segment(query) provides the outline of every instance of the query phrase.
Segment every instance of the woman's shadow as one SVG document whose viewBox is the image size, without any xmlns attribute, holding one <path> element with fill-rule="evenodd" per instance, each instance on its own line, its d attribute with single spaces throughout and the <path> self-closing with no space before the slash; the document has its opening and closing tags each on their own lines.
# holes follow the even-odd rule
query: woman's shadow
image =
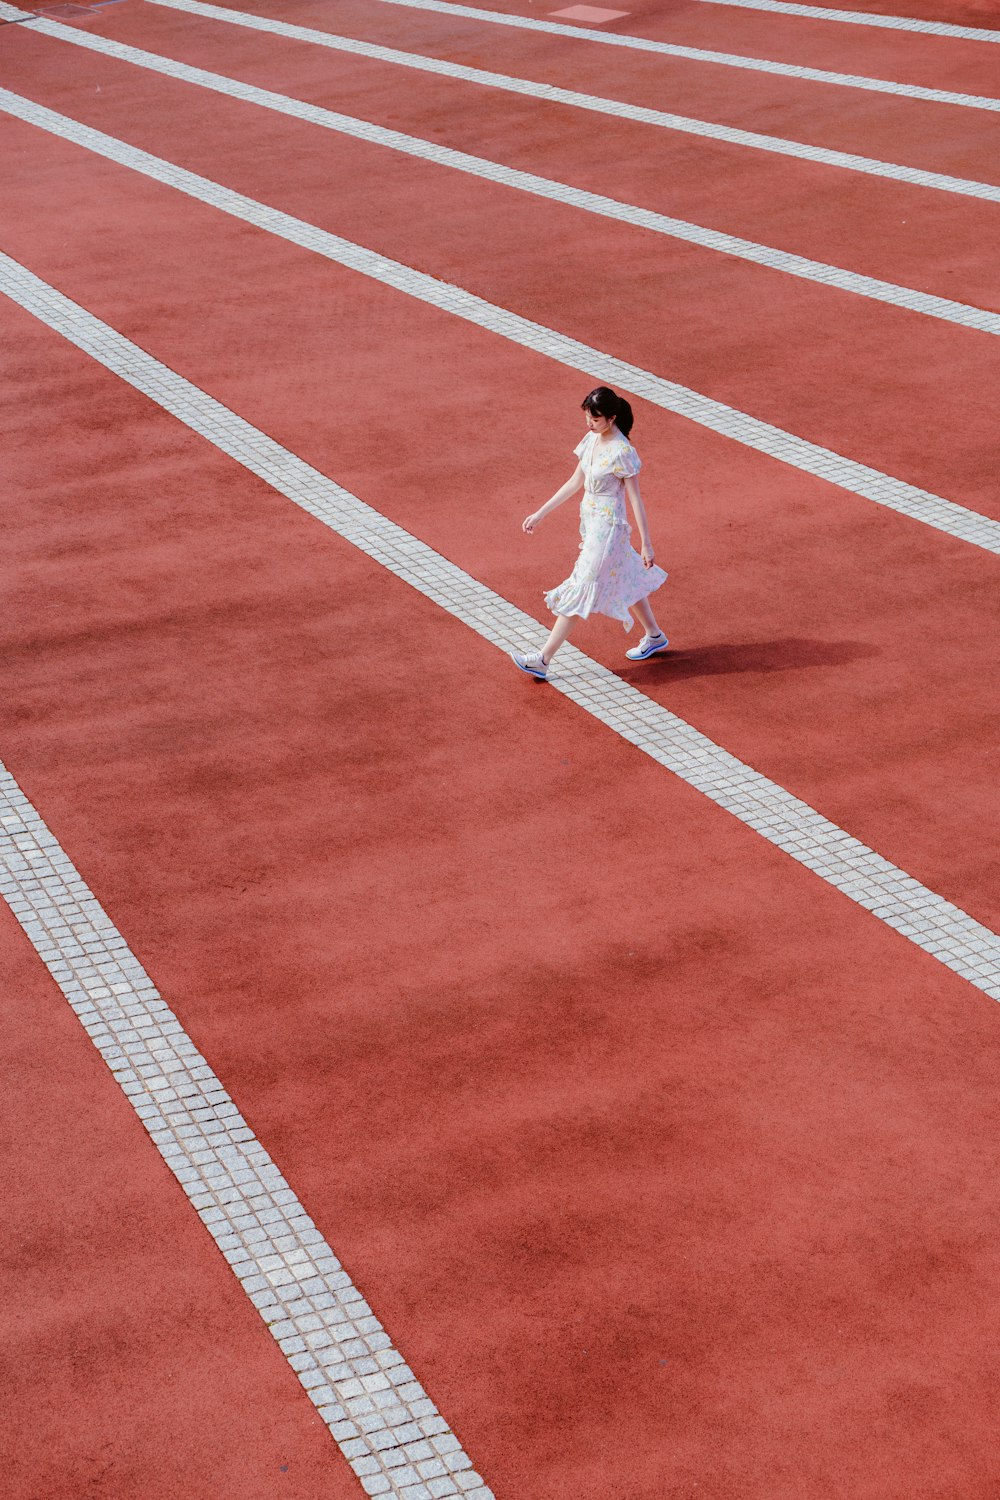
<svg viewBox="0 0 1000 1500">
<path fill-rule="evenodd" d="M 637 683 L 648 676 L 651 667 L 662 677 L 673 679 L 739 673 L 770 673 L 838 666 L 879 656 L 878 649 L 864 642 L 834 642 L 796 638 L 787 638 L 772 641 L 739 643 L 721 642 L 688 650 L 669 650 L 640 664 L 634 674 Z M 632 681 L 633 671 L 621 674 Z"/>
</svg>

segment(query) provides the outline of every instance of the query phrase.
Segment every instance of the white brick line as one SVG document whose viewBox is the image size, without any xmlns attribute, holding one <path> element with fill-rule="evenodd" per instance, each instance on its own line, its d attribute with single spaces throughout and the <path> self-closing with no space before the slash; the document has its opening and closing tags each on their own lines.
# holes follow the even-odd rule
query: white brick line
<svg viewBox="0 0 1000 1500">
<path fill-rule="evenodd" d="M 843 74 L 821 69 L 678 45 L 627 34 L 617 33 L 453 3 L 443 0 L 380 0 L 385 4 L 477 20 L 497 25 L 589 41 L 610 46 L 674 57 L 683 60 L 708 63 L 822 83 L 989 111 L 1000 111 L 1000 98 L 974 95 L 858 75 Z"/>
<path fill-rule="evenodd" d="M 68 137 L 82 146 L 239 219 L 483 329 L 607 384 L 624 388 L 650 402 L 742 444 L 986 551 L 1000 554 L 1000 523 L 817 445 L 488 302 L 463 289 L 392 260 L 77 122 L 68 122 L 74 128 Z"/>
<path fill-rule="evenodd" d="M 310 104 L 139 49 L 108 42 L 101 49 L 125 62 L 363 141 L 559 203 L 744 260 L 775 271 L 996 336 L 1000 334 L 1000 314 L 863 275 L 619 201 Z M 7 90 L 0 90 L 4 108 L 26 121 L 83 144 L 83 125 Z"/>
<path fill-rule="evenodd" d="M 900 165 L 652 109 L 389 48 L 193 0 L 147 0 L 152 3 L 269 34 L 283 36 L 412 69 L 661 128 L 699 136 L 922 187 L 1000 202 L 1000 186 Z M 33 25 L 53 36 L 71 29 L 40 20 Z M 91 39 L 82 33 L 76 33 L 83 46 Z"/>
<path fill-rule="evenodd" d="M 989 42 L 1000 42 L 1000 31 L 966 26 L 951 23 L 881 14 L 873 14 L 795 3 L 790 0 L 698 0 L 705 3 L 770 12 L 777 14 L 895 30 L 902 30 L 939 36 Z"/>
<path fill-rule="evenodd" d="M 285 1356 L 368 1495 L 418 1500 L 449 1496 L 494 1500 L 454 1435 L 219 1080 L 184 1031 L 140 963 L 6 767 L 0 764 L 0 891 L 141 1120 L 146 1130 Z"/>
<path fill-rule="evenodd" d="M 565 646 L 550 685 L 636 747 L 880 920 L 995 1000 L 1000 998 L 1000 937 L 895 866 L 814 810 L 575 648 Z M 381 565 L 503 651 L 538 638 L 538 622 L 168 368 L 7 256 L 0 255 L 0 291 Z"/>
</svg>

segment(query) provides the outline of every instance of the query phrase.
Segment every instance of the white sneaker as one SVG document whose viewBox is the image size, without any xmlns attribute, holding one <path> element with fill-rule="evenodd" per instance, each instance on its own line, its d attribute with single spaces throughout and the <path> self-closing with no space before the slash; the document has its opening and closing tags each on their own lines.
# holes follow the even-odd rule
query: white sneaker
<svg viewBox="0 0 1000 1500">
<path fill-rule="evenodd" d="M 661 630 L 656 636 L 644 635 L 640 641 L 638 646 L 627 651 L 625 656 L 632 661 L 641 661 L 668 648 L 669 642 Z"/>
<path fill-rule="evenodd" d="M 519 669 L 540 680 L 545 680 L 547 676 L 547 666 L 540 652 L 522 653 L 511 651 L 510 655 L 515 664 Z"/>
</svg>

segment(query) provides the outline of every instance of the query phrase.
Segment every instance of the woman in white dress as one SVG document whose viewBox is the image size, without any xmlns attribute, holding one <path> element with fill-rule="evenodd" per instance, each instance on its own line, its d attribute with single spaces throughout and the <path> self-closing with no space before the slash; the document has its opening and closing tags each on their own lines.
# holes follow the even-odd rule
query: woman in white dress
<svg viewBox="0 0 1000 1500">
<path fill-rule="evenodd" d="M 654 563 L 654 554 L 637 478 L 642 463 L 628 439 L 634 421 L 630 404 L 607 387 L 597 387 L 582 403 L 589 431 L 574 450 L 580 461 L 573 475 L 545 505 L 525 519 L 521 529 L 530 536 L 538 523 L 583 487 L 580 527 L 580 553 L 569 579 L 545 595 L 545 602 L 558 618 L 541 652 L 510 652 L 515 664 L 530 675 L 544 680 L 554 654 L 569 635 L 577 618 L 599 612 L 620 620 L 631 631 L 634 615 L 646 631 L 638 646 L 625 653 L 630 660 L 643 660 L 666 649 L 669 643 L 657 623 L 648 598 L 669 576 Z M 632 548 L 625 506 L 626 493 L 638 528 L 642 546 L 641 556 Z"/>
</svg>

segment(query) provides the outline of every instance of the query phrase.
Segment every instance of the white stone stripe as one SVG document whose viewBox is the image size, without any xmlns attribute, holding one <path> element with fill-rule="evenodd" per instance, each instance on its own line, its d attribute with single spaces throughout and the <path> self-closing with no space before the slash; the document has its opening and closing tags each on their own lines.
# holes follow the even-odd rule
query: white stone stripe
<svg viewBox="0 0 1000 1500">
<path fill-rule="evenodd" d="M 273 1336 L 368 1495 L 417 1500 L 449 1496 L 494 1500 L 454 1435 L 219 1080 L 181 1026 L 140 963 L 6 767 L 0 764 L 0 892 L 107 1064 L 160 1153 Z"/>
<path fill-rule="evenodd" d="M 564 646 L 550 685 L 853 901 L 994 999 L 1000 999 L 1000 938 L 805 804 L 572 646 Z M 0 254 L 0 291 L 364 553 L 494 645 L 505 650 L 538 638 L 538 622 L 176 373 L 7 256 Z"/>
<path fill-rule="evenodd" d="M 917 186 L 1000 202 L 999 185 L 922 170 L 683 116 L 394 49 L 264 17 L 191 0 L 147 0 L 152 3 L 215 20 L 441 76 L 653 126 L 852 171 Z M 71 29 L 51 22 L 35 21 L 34 26 L 53 36 Z M 77 34 L 84 46 L 92 39 L 83 32 Z"/>
<path fill-rule="evenodd" d="M 996 336 L 1000 334 L 1000 314 L 860 274 L 635 206 L 348 116 L 154 54 L 112 43 L 104 48 L 123 61 L 364 141 L 524 192 L 751 262 L 769 269 Z M 0 89 L 0 100 L 7 111 L 28 122 L 84 145 L 86 126 L 10 91 Z M 93 141 L 113 139 L 90 130 Z"/>
<path fill-rule="evenodd" d="M 605 383 L 619 387 L 735 441 L 989 552 L 1000 553 L 1000 523 L 817 445 L 488 302 L 459 287 L 422 273 L 86 126 L 71 122 L 74 132 L 66 137 L 124 166 L 349 269 Z"/>
<path fill-rule="evenodd" d="M 874 14 L 795 3 L 790 0 L 699 0 L 699 2 L 769 12 L 786 16 L 799 17 L 896 30 L 902 30 L 938 36 L 989 42 L 1000 42 L 1000 31 L 966 26 L 952 23 L 882 14 Z"/>
<path fill-rule="evenodd" d="M 493 24 L 594 42 L 605 45 L 746 70 L 761 72 L 810 81 L 989 111 L 1000 111 L 1000 98 L 981 96 L 857 75 L 844 74 L 810 67 L 679 45 L 627 34 L 601 31 L 596 29 L 454 3 L 444 0 L 380 0 L 385 4 L 483 21 Z"/>
</svg>

